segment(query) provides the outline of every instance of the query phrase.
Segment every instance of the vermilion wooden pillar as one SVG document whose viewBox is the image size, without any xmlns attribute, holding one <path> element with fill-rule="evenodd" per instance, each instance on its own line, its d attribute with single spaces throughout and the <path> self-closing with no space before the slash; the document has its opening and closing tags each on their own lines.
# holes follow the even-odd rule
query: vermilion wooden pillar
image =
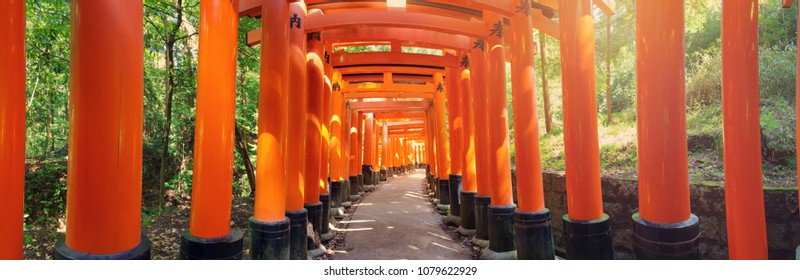
<svg viewBox="0 0 800 280">
<path fill-rule="evenodd" d="M 231 210 L 236 98 L 236 56 L 238 45 L 238 1 L 216 0 L 203 0 L 200 4 L 200 27 L 198 65 L 198 78 L 196 105 L 196 120 L 190 229 L 182 234 L 180 254 L 181 259 L 242 259 L 243 234 L 230 229 L 230 218 Z"/>
<path fill-rule="evenodd" d="M 364 181 L 364 175 L 362 171 L 364 149 L 366 147 L 364 143 L 365 116 L 363 112 L 358 112 L 358 114 L 353 116 L 353 126 L 356 126 L 358 130 L 357 141 L 353 144 L 357 145 L 356 150 L 356 156 L 355 156 L 357 164 L 355 168 L 358 169 L 358 178 L 357 185 L 360 191 L 365 190 Z"/>
<path fill-rule="evenodd" d="M 476 227 L 475 200 L 477 193 L 476 162 L 475 157 L 476 153 L 475 148 L 475 121 L 474 93 L 472 88 L 471 73 L 469 69 L 472 64 L 467 54 L 462 54 L 462 68 L 459 74 L 459 81 L 461 89 L 462 99 L 461 105 L 463 129 L 462 163 L 463 173 L 462 190 L 459 195 L 461 206 L 461 224 L 458 230 L 462 235 L 469 236 L 474 236 Z M 425 146 L 420 147 L 424 150 Z"/>
<path fill-rule="evenodd" d="M 722 4 L 722 68 L 723 144 L 726 208 L 726 220 L 728 236 L 729 259 L 768 259 L 768 254 L 762 176 L 759 106 L 758 23 L 758 6 L 758 0 L 740 0 L 736 1 L 724 0 Z"/>
<path fill-rule="evenodd" d="M 492 190 L 492 196 L 491 203 L 488 208 L 489 222 L 489 247 L 482 251 L 482 258 L 489 259 L 515 259 L 516 255 L 514 231 L 514 212 L 516 208 L 513 203 L 511 181 L 508 118 L 505 61 L 506 53 L 504 43 L 505 35 L 503 18 L 498 14 L 484 10 L 484 20 L 490 28 L 490 35 L 487 39 L 486 46 L 488 53 L 488 70 L 487 101 L 488 107 L 487 114 L 489 178 Z"/>
<path fill-rule="evenodd" d="M 381 175 L 380 177 L 381 181 L 388 181 L 389 176 L 390 163 L 389 152 L 390 150 L 388 141 L 388 131 L 389 127 L 388 123 L 384 123 L 382 127 L 381 148 Z"/>
<path fill-rule="evenodd" d="M 489 162 L 489 146 L 487 114 L 488 109 L 487 98 L 487 85 L 488 73 L 486 51 L 486 44 L 484 40 L 476 40 L 473 44 L 474 46 L 470 53 L 471 81 L 473 93 L 473 104 L 475 135 L 476 178 L 477 192 L 475 199 L 476 227 L 475 235 L 472 241 L 475 245 L 485 248 L 489 245 L 488 224 L 488 207 L 491 202 L 491 181 L 489 173 L 491 166 Z"/>
<path fill-rule="evenodd" d="M 344 168 L 342 170 L 342 178 L 346 178 L 343 182 L 341 195 L 342 205 L 344 208 L 348 208 L 352 206 L 350 195 L 354 185 L 348 177 L 350 168 L 352 168 L 350 163 L 352 142 L 350 142 L 348 128 L 352 126 L 354 117 L 353 116 L 352 111 L 349 107 L 349 102 L 347 102 L 343 110 L 344 114 L 343 123 L 343 133 L 342 137 L 344 145 L 343 146 L 343 164 Z M 337 215 L 337 217 L 342 217 L 344 216 Z"/>
<path fill-rule="evenodd" d="M 259 98 L 258 135 L 256 177 L 256 187 L 254 217 L 250 219 L 251 240 L 250 255 L 252 259 L 289 259 L 289 219 L 285 217 L 286 177 L 284 150 L 283 145 L 285 141 L 288 98 L 288 67 L 290 14 L 288 1 L 274 1 L 262 4 L 262 45 L 261 52 L 260 91 Z"/>
<path fill-rule="evenodd" d="M 434 84 L 436 87 L 436 91 L 434 95 L 434 114 L 435 136 L 437 143 L 437 148 L 438 166 L 437 171 L 438 179 L 438 196 L 439 200 L 437 206 L 438 210 L 442 213 L 448 213 L 450 205 L 449 182 L 449 175 L 451 171 L 450 164 L 449 144 L 447 138 L 446 96 L 447 87 L 445 84 L 443 73 L 434 73 Z M 404 156 L 405 158 L 407 150 L 404 149 Z"/>
<path fill-rule="evenodd" d="M 447 102 L 449 137 L 451 171 L 449 175 L 449 186 L 450 208 L 445 223 L 456 226 L 460 226 L 461 222 L 461 216 L 460 193 L 462 188 L 463 170 L 462 152 L 463 132 L 463 119 L 461 109 L 462 95 L 459 76 L 461 69 L 452 67 L 448 69 L 447 84 Z"/>
<path fill-rule="evenodd" d="M 25 23 L 25 0 L 10 0 L 0 5 L 0 62 L 0 118 L 0 178 L 4 178 L 0 188 L 0 260 L 23 259 L 23 231 L 25 167 L 25 153 L 26 117 L 25 111 L 26 93 Z"/>
<path fill-rule="evenodd" d="M 361 167 L 358 163 L 357 157 L 358 155 L 358 149 L 360 148 L 358 138 L 359 132 L 358 112 L 355 110 L 351 110 L 351 122 L 349 130 L 350 153 L 349 154 L 349 178 L 352 189 L 348 195 L 353 196 L 355 192 L 355 197 L 351 197 L 351 200 L 355 201 L 360 197 L 358 192 L 362 189 L 359 183 L 359 177 L 358 177 Z"/>
<path fill-rule="evenodd" d="M 289 40 L 290 38 L 289 53 L 288 91 L 290 94 L 288 103 L 287 136 L 285 150 L 287 179 L 286 184 L 286 215 L 290 220 L 290 260 L 307 260 L 307 231 L 308 211 L 303 207 L 306 175 L 304 173 L 305 162 L 306 136 L 307 86 L 307 75 L 305 59 L 307 46 L 307 36 L 302 22 L 306 19 L 306 4 L 302 1 L 290 3 L 290 10 L 292 19 L 298 19 L 299 21 L 290 21 Z"/>
<path fill-rule="evenodd" d="M 639 190 L 639 212 L 634 213 L 634 245 L 638 259 L 700 259 L 700 229 L 697 217 L 690 213 L 688 169 L 688 148 L 686 138 L 686 114 L 684 48 L 684 1 L 641 1 L 636 3 L 637 105 L 637 130 Z"/>
<path fill-rule="evenodd" d="M 150 259 L 150 241 L 141 234 L 142 141 L 143 119 L 143 1 L 99 1 L 77 0 L 71 2 L 72 25 L 70 71 L 71 75 L 70 92 L 70 117 L 67 192 L 67 226 L 66 239 L 60 239 L 56 245 L 55 259 Z"/>
<path fill-rule="evenodd" d="M 590 0 L 559 0 L 559 14 L 562 76 L 565 156 L 568 214 L 563 216 L 568 259 L 613 259 L 613 253 L 608 216 L 603 213 L 600 174 L 596 103 L 594 39 L 593 32 L 592 4 Z"/>
<path fill-rule="evenodd" d="M 333 239 L 333 235 L 330 229 L 329 224 L 331 211 L 331 196 L 329 192 L 330 175 L 329 154 L 331 135 L 330 127 L 331 107 L 332 83 L 330 79 L 332 74 L 332 66 L 330 62 L 329 46 L 326 45 L 323 57 L 325 76 L 324 75 L 323 116 L 321 123 L 322 127 L 321 136 L 322 136 L 320 154 L 321 154 L 319 179 L 322 184 L 322 187 L 319 199 L 322 204 L 322 219 L 320 231 L 320 238 L 323 242 Z"/>
<path fill-rule="evenodd" d="M 307 81 L 307 111 L 305 120 L 306 130 L 305 146 L 304 189 L 304 207 L 308 212 L 308 221 L 312 226 L 316 236 L 320 236 L 322 226 L 323 204 L 320 200 L 320 194 L 327 181 L 320 178 L 321 158 L 321 148 L 324 98 L 325 100 L 324 89 L 324 47 L 321 32 L 307 33 L 307 42 L 308 52 L 306 56 Z M 309 256 L 314 257 L 320 256 L 325 253 L 325 248 L 320 246 L 319 239 L 313 238 L 314 242 L 308 242 L 307 246 Z M 322 11 L 317 9 L 309 11 L 308 18 L 324 15 Z"/>
<path fill-rule="evenodd" d="M 374 172 L 373 165 L 373 155 L 374 131 L 374 118 L 372 113 L 365 113 L 364 116 L 365 123 L 364 124 L 363 162 L 362 169 L 362 173 L 364 177 L 364 181 L 365 185 L 373 185 L 373 176 Z"/>
<path fill-rule="evenodd" d="M 515 214 L 515 239 L 519 259 L 542 259 L 551 260 L 555 259 L 552 235 L 551 216 L 549 209 L 545 208 L 541 161 L 539 146 L 538 114 L 536 102 L 535 83 L 535 63 L 534 58 L 536 45 L 533 40 L 531 17 L 531 9 L 527 5 L 529 0 L 519 0 L 517 6 L 523 8 L 517 11 L 511 19 L 514 39 L 511 45 L 513 53 L 512 70 L 512 94 L 516 158 L 516 169 L 518 208 Z"/>
<path fill-rule="evenodd" d="M 343 150 L 344 152 L 343 138 L 346 127 L 344 127 L 343 114 L 344 113 L 342 87 L 343 82 L 341 72 L 335 70 L 332 77 L 331 116 L 330 120 L 331 134 L 331 142 L 329 151 L 330 171 L 331 184 L 330 185 L 331 207 L 331 215 L 335 217 L 342 217 L 343 210 L 342 205 L 342 192 L 345 179 L 342 175 L 345 171 L 344 163 Z"/>
</svg>

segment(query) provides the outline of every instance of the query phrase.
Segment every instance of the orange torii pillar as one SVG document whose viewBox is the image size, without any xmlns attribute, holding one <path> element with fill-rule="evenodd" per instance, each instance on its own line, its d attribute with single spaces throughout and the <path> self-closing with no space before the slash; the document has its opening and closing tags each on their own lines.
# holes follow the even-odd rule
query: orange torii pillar
<svg viewBox="0 0 800 280">
<path fill-rule="evenodd" d="M 71 39 L 72 56 L 70 62 L 71 83 L 70 96 L 67 195 L 67 230 L 65 239 L 59 238 L 55 247 L 55 259 L 150 259 L 150 242 L 141 232 L 142 143 L 143 121 L 143 40 L 143 1 L 98 1 L 76 0 L 71 3 L 72 22 L 81 24 L 72 24 Z"/>
<path fill-rule="evenodd" d="M 402 166 L 401 168 L 402 162 L 400 156 L 400 144 L 399 137 L 395 137 L 393 140 L 393 164 L 395 169 L 395 173 L 399 175 L 402 174 Z"/>
<path fill-rule="evenodd" d="M 351 207 L 352 205 L 350 197 L 351 191 L 354 187 L 353 183 L 348 177 L 351 166 L 350 162 L 351 154 L 351 150 L 352 144 L 349 138 L 349 134 L 347 128 L 352 126 L 353 116 L 349 107 L 349 102 L 346 102 L 344 112 L 343 140 L 344 141 L 343 152 L 344 167 L 342 171 L 342 178 L 345 178 L 344 182 L 342 186 L 342 190 L 341 195 L 342 205 L 345 209 Z"/>
<path fill-rule="evenodd" d="M 565 158 L 568 213 L 563 216 L 563 223 L 567 254 L 567 259 L 613 259 L 613 250 L 609 222 L 609 216 L 603 213 L 600 179 L 599 151 L 598 142 L 596 99 L 592 5 L 591 0 L 559 0 L 559 9 L 560 39 L 562 74 Z"/>
<path fill-rule="evenodd" d="M 329 164 L 330 155 L 329 154 L 331 133 L 330 128 L 332 84 L 330 78 L 332 74 L 332 66 L 330 62 L 330 56 L 328 52 L 328 47 L 326 46 L 323 59 L 325 70 L 323 94 L 323 116 L 321 122 L 322 127 L 321 136 L 321 147 L 319 152 L 321 153 L 319 178 L 321 186 L 319 199 L 322 204 L 322 216 L 320 224 L 320 240 L 324 242 L 334 238 L 329 226 L 331 210 L 331 196 L 329 192 L 330 177 Z"/>
<path fill-rule="evenodd" d="M 390 160 L 388 154 L 389 156 L 388 132 L 388 127 L 389 129 L 388 123 L 384 123 L 382 127 L 381 147 L 381 160 L 380 167 L 381 165 L 380 176 L 380 181 L 387 181 L 390 176 L 388 170 L 390 165 L 389 164 Z"/>
<path fill-rule="evenodd" d="M 349 197 L 351 201 L 356 201 L 360 196 L 360 191 L 359 178 L 358 176 L 361 169 L 357 159 L 358 154 L 358 150 L 360 147 L 358 139 L 359 132 L 358 129 L 358 114 L 357 110 L 351 110 L 351 121 L 349 131 L 349 143 L 350 148 L 349 159 L 349 174 L 350 188 Z"/>
<path fill-rule="evenodd" d="M 306 55 L 307 37 L 303 23 L 306 18 L 306 4 L 302 1 L 290 3 L 291 22 L 289 32 L 290 45 L 289 50 L 288 92 L 291 94 L 289 98 L 286 141 L 284 146 L 286 150 L 285 154 L 287 175 L 286 186 L 286 215 L 290 220 L 290 260 L 307 260 L 307 233 L 308 211 L 304 208 L 305 174 L 306 122 L 305 122 L 307 107 L 307 82 Z"/>
<path fill-rule="evenodd" d="M 455 226 L 460 226 L 461 218 L 460 193 L 462 189 L 462 157 L 463 121 L 461 113 L 461 104 L 462 94 L 460 84 L 460 68 L 452 67 L 448 69 L 447 82 L 447 105 L 449 129 L 449 144 L 450 148 L 449 153 L 450 157 L 451 171 L 449 175 L 449 188 L 450 206 L 447 217 L 444 219 L 444 223 Z"/>
<path fill-rule="evenodd" d="M 768 259 L 768 252 L 762 179 L 762 174 L 759 108 L 758 20 L 758 0 L 742 0 L 736 1 L 724 0 L 722 4 L 722 74 L 723 146 L 727 229 L 729 254 L 730 259 Z"/>
<path fill-rule="evenodd" d="M 541 161 L 539 146 L 538 114 L 537 110 L 535 88 L 535 65 L 534 61 L 535 49 L 532 32 L 530 0 L 519 0 L 517 6 L 521 7 L 510 20 L 513 30 L 512 50 L 514 58 L 512 62 L 512 96 L 516 154 L 516 165 L 518 208 L 515 214 L 515 238 L 517 249 L 518 259 L 537 260 L 555 260 L 555 255 L 552 235 L 551 216 L 549 209 L 545 208 Z"/>
<path fill-rule="evenodd" d="M 304 195 L 304 207 L 308 212 L 308 222 L 312 225 L 315 235 L 320 236 L 323 210 L 323 205 L 319 199 L 321 190 L 326 182 L 320 178 L 322 127 L 324 95 L 324 76 L 323 55 L 324 47 L 320 32 L 307 33 L 308 52 L 306 56 L 307 81 L 307 92 L 306 137 Z M 308 255 L 315 258 L 325 253 L 325 249 L 321 245 L 318 238 L 313 238 L 314 242 L 308 242 Z M 323 11 L 315 9 L 310 11 L 308 17 L 321 16 Z"/>
<path fill-rule="evenodd" d="M 463 67 L 459 74 L 458 80 L 461 90 L 461 107 L 463 128 L 462 139 L 462 171 L 463 176 L 462 189 L 459 195 L 461 208 L 461 224 L 457 231 L 465 236 L 474 236 L 476 227 L 475 210 L 475 198 L 477 194 L 477 190 L 475 152 L 475 124 L 473 100 L 473 93 L 471 81 L 470 62 L 469 56 L 465 53 L 462 58 L 461 66 Z"/>
<path fill-rule="evenodd" d="M 449 176 L 450 172 L 450 160 L 448 151 L 447 130 L 446 103 L 446 86 L 444 80 L 444 75 L 438 72 L 434 74 L 434 85 L 436 85 L 436 91 L 434 97 L 434 107 L 435 135 L 438 147 L 438 166 L 437 171 L 438 179 L 438 199 L 437 208 L 440 213 L 448 213 L 450 206 Z"/>
<path fill-rule="evenodd" d="M 344 213 L 342 206 L 342 189 L 345 180 L 343 176 L 344 171 L 344 160 L 343 153 L 344 149 L 343 144 L 346 127 L 344 127 L 343 109 L 344 97 L 342 91 L 342 76 L 340 71 L 335 71 L 332 76 L 331 116 L 330 120 L 331 136 L 331 142 L 329 150 L 330 172 L 330 187 L 329 191 L 331 199 L 331 216 L 335 218 L 342 218 Z"/>
<path fill-rule="evenodd" d="M 512 182 L 511 178 L 508 119 L 505 61 L 506 54 L 504 44 L 505 36 L 504 32 L 503 19 L 500 15 L 492 12 L 484 11 L 484 20 L 491 29 L 487 41 L 489 78 L 487 99 L 488 107 L 487 114 L 489 174 L 492 191 L 492 200 L 488 208 L 489 232 L 489 247 L 482 251 L 481 258 L 486 259 L 516 259 L 516 254 L 514 229 L 514 214 L 516 207 L 513 203 Z"/>
<path fill-rule="evenodd" d="M 470 66 L 473 70 L 471 73 L 471 82 L 473 93 L 473 103 L 475 138 L 476 180 L 475 215 L 476 224 L 474 237 L 472 243 L 483 248 L 487 248 L 489 244 L 488 221 L 488 207 L 491 202 L 491 190 L 490 186 L 493 184 L 489 176 L 489 170 L 491 167 L 488 157 L 489 152 L 487 112 L 488 108 L 487 99 L 487 84 L 488 72 L 485 42 L 484 40 L 476 40 L 470 54 Z"/>
<path fill-rule="evenodd" d="M 372 113 L 364 113 L 364 128 L 363 159 L 362 172 L 364 180 L 364 185 L 373 185 L 373 177 L 374 171 L 372 162 L 374 157 L 372 155 L 373 151 L 372 147 L 374 135 L 374 118 Z"/>
<path fill-rule="evenodd" d="M 386 152 L 386 157 L 385 155 L 387 170 L 387 179 L 393 177 L 395 173 L 394 170 L 394 149 L 395 151 L 394 144 L 394 137 L 391 137 L 387 139 L 385 152 Z M 387 130 L 388 128 L 389 127 L 387 123 Z"/>
<path fill-rule="evenodd" d="M 633 243 L 638 259 L 700 259 L 700 228 L 698 218 L 691 213 L 690 204 L 688 170 L 688 150 L 686 138 L 686 115 L 684 49 L 684 1 L 640 1 L 636 3 L 637 104 L 639 199 L 639 211 L 633 214 Z"/>
<path fill-rule="evenodd" d="M 380 158 L 379 141 L 382 129 L 382 125 L 376 120 L 374 124 L 373 134 L 373 145 L 372 143 L 373 151 L 373 169 L 374 173 L 373 175 L 374 185 L 376 186 L 380 184 Z"/>
<path fill-rule="evenodd" d="M 25 112 L 26 92 L 25 21 L 25 0 L 12 0 L 0 5 L 0 38 L 0 59 L 3 63 L 0 67 L 0 176 L 4 181 L 0 187 L 0 234 L 0 260 L 23 259 L 23 236 L 25 157 L 26 114 Z"/>
<path fill-rule="evenodd" d="M 256 190 L 254 208 L 254 215 L 249 221 L 251 245 L 250 254 L 252 259 L 274 259 L 285 260 L 289 259 L 289 234 L 290 226 L 289 219 L 285 216 L 286 174 L 283 144 L 285 140 L 288 98 L 287 75 L 288 69 L 290 14 L 288 1 L 275 1 L 262 5 L 262 46 L 270 46 L 261 48 L 260 88 L 259 101 L 257 158 L 256 173 Z"/>
<path fill-rule="evenodd" d="M 365 118 L 364 113 L 358 112 L 357 116 L 353 116 L 355 117 L 353 126 L 357 127 L 358 131 L 357 140 L 355 143 L 357 152 L 355 156 L 356 160 L 356 164 L 355 169 L 357 169 L 359 174 L 358 173 L 357 178 L 358 176 L 357 187 L 361 193 L 365 191 L 364 180 L 364 174 L 361 172 L 362 168 L 363 159 L 362 158 L 363 154 L 364 142 L 364 128 Z"/>
<path fill-rule="evenodd" d="M 180 259 L 242 259 L 243 234 L 239 232 L 230 230 L 230 225 L 236 98 L 236 54 L 238 46 L 238 1 L 216 0 L 203 0 L 200 4 L 200 24 L 196 110 L 196 120 L 190 228 L 181 235 Z"/>
</svg>

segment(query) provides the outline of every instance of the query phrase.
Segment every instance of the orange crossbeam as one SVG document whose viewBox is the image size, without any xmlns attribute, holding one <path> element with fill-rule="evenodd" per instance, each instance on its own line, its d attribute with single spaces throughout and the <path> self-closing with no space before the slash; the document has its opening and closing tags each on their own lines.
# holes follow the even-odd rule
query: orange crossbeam
<svg viewBox="0 0 800 280">
<path fill-rule="evenodd" d="M 444 70 L 444 67 L 424 67 L 402 66 L 359 66 L 355 67 L 337 67 L 336 70 L 340 71 L 343 75 L 366 74 L 376 74 L 391 73 L 400 75 L 404 74 L 413 75 L 422 75 L 431 76 L 436 73 Z"/>
<path fill-rule="evenodd" d="M 396 102 L 354 102 L 350 103 L 350 108 L 361 111 L 384 111 L 390 109 L 422 109 L 427 108 L 431 105 L 429 101 L 398 101 Z"/>
<path fill-rule="evenodd" d="M 424 119 L 426 115 L 422 112 L 407 113 L 403 112 L 398 112 L 396 113 L 375 113 L 375 118 L 384 121 L 392 119 Z"/>
<path fill-rule="evenodd" d="M 352 66 L 382 64 L 402 65 L 417 66 L 442 67 L 458 67 L 460 62 L 456 56 L 447 54 L 442 56 L 422 54 L 418 54 L 394 52 L 375 52 L 353 53 L 336 52 L 331 55 L 331 62 L 335 67 L 344 66 Z"/>
<path fill-rule="evenodd" d="M 483 22 L 477 21 L 469 21 L 461 20 L 435 15 L 398 12 L 379 12 L 359 12 L 331 14 L 307 20 L 305 24 L 308 31 L 317 31 L 359 26 L 374 26 L 397 27 L 416 28 L 424 30 L 429 30 L 462 35 L 478 38 L 486 37 L 488 30 Z"/>
</svg>

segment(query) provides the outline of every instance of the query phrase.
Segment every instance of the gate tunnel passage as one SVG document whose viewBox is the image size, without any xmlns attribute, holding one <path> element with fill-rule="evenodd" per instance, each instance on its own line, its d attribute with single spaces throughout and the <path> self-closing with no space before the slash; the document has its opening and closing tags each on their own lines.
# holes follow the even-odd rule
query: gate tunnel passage
<svg viewBox="0 0 800 280">
<path fill-rule="evenodd" d="M 446 221 L 483 248 L 482 259 L 554 259 L 551 219 L 563 219 L 567 259 L 613 259 L 612 238 L 601 195 L 593 13 L 614 14 L 608 0 L 200 0 L 197 101 L 190 226 L 183 234 L 180 257 L 186 259 L 242 259 L 243 238 L 250 239 L 250 259 L 306 259 L 332 237 L 330 225 L 354 201 L 387 179 L 393 180 L 357 211 L 350 236 L 358 242 L 349 256 L 370 258 L 361 246 L 378 246 L 369 231 L 396 234 L 387 215 L 416 209 L 418 196 L 430 195 Z M 72 10 L 71 41 L 66 238 L 56 243 L 56 259 L 149 259 L 151 244 L 141 233 L 143 86 L 143 0 L 72 0 Z M 699 259 L 699 221 L 690 208 L 686 151 L 684 2 L 671 1 L 636 1 L 636 52 L 639 212 L 632 213 L 634 246 L 639 259 Z M 731 259 L 767 259 L 759 129 L 758 58 L 758 0 L 724 0 L 722 7 L 721 55 L 727 236 Z M 0 178 L 6 180 L 0 189 L 0 258 L 22 259 L 25 143 L 25 1 L 3 1 L 0 12 L 0 62 Z M 239 17 L 261 18 L 261 28 L 247 32 L 247 45 L 260 45 L 260 79 L 255 203 L 248 237 L 230 229 L 231 184 L 237 79 Z M 533 30 L 559 40 L 563 95 L 564 147 L 568 214 L 553 218 L 544 204 L 536 94 Z M 438 232 L 408 227 L 435 238 L 420 244 L 406 244 L 434 254 L 429 258 L 462 258 L 455 245 L 434 241 Z M 509 130 L 514 129 L 518 186 L 512 190 Z M 509 112 L 506 91 L 506 62 L 510 64 L 513 112 Z M 348 53 L 345 48 L 380 46 L 381 52 Z M 413 188 L 425 167 L 425 194 Z M 381 203 L 394 213 L 364 211 Z M 429 54 L 407 53 L 408 47 L 434 50 Z M 414 256 L 385 254 L 391 259 Z M 428 213 L 416 218 L 429 222 Z M 307 234 L 320 236 L 309 243 Z M 401 198 L 410 204 L 395 205 Z"/>
<path fill-rule="evenodd" d="M 444 260 L 472 259 L 471 249 L 462 245 L 459 237 L 455 239 L 442 229 L 442 215 L 433 211 L 425 185 L 425 170 L 417 170 L 412 173 L 392 178 L 363 199 L 360 203 L 352 206 L 356 208 L 349 221 L 340 221 L 349 224 L 344 236 L 346 250 L 334 252 L 332 258 L 339 260 L 395 260 L 399 259 Z"/>
</svg>

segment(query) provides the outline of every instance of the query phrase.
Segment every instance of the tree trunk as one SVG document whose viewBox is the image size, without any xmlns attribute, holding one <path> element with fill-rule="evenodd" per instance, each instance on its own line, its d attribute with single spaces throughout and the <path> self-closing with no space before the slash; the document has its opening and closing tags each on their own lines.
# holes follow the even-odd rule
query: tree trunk
<svg viewBox="0 0 800 280">
<path fill-rule="evenodd" d="M 159 206 L 164 206 L 164 187 L 166 179 L 166 166 L 168 158 L 170 131 L 171 133 L 172 107 L 172 103 L 175 85 L 174 72 L 174 50 L 177 34 L 182 24 L 182 0 L 177 0 L 174 7 L 176 10 L 176 23 L 171 26 L 167 24 L 169 20 L 165 17 L 163 18 L 165 33 L 165 61 L 167 76 L 165 87 L 166 96 L 165 101 L 165 113 L 164 136 L 162 140 L 162 149 L 159 176 Z"/>
<path fill-rule="evenodd" d="M 606 95 L 607 123 L 609 126 L 612 122 L 612 117 L 611 94 L 611 41 L 611 17 L 612 16 L 608 15 L 606 20 L 607 24 L 606 29 L 607 40 L 606 61 L 606 71 L 607 69 L 606 78 Z"/>
<path fill-rule="evenodd" d="M 543 101 L 545 120 L 545 129 L 548 134 L 552 132 L 552 118 L 550 106 L 550 100 L 548 88 L 547 69 L 545 46 L 546 38 L 545 34 L 543 32 L 539 32 L 541 58 L 542 70 Z"/>
<path fill-rule="evenodd" d="M 250 197 L 255 197 L 256 184 L 254 168 L 250 159 L 248 150 L 245 139 L 245 135 L 242 130 L 238 124 L 235 125 L 236 145 L 237 149 L 244 164 L 246 171 L 249 185 L 251 189 Z"/>
</svg>

